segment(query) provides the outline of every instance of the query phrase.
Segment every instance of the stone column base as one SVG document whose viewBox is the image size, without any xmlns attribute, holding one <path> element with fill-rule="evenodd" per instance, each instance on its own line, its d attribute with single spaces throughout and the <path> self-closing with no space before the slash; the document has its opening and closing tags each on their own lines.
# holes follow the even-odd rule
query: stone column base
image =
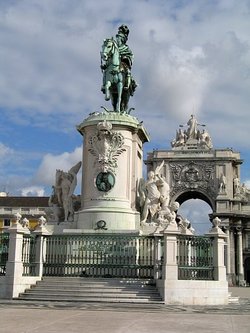
<svg viewBox="0 0 250 333">
<path fill-rule="evenodd" d="M 117 230 L 129 230 L 138 231 L 140 226 L 140 213 L 136 212 L 129 209 L 111 208 L 109 207 L 105 208 L 101 207 L 102 208 L 95 208 L 85 209 L 80 211 L 75 214 L 75 218 L 77 229 L 98 230 L 116 231 Z"/>
</svg>

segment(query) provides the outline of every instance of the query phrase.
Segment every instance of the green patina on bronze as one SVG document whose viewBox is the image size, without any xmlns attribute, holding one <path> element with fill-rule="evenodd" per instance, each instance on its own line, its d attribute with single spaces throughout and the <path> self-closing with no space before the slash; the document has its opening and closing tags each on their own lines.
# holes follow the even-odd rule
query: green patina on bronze
<svg viewBox="0 0 250 333">
<path fill-rule="evenodd" d="M 133 96 L 135 90 L 137 85 L 131 74 L 131 70 L 134 56 L 132 52 L 126 43 L 127 43 L 129 32 L 127 25 L 123 25 L 118 28 L 118 32 L 115 38 L 111 37 L 104 40 L 101 52 L 101 68 L 103 72 L 103 84 L 101 89 L 105 96 L 105 100 L 111 100 L 114 112 L 129 113 L 128 104 L 130 96 Z"/>
<path fill-rule="evenodd" d="M 115 182 L 115 178 L 113 174 L 110 172 L 102 172 L 98 174 L 96 180 L 96 185 L 98 190 L 103 192 L 107 192 L 111 190 L 114 186 Z"/>
</svg>

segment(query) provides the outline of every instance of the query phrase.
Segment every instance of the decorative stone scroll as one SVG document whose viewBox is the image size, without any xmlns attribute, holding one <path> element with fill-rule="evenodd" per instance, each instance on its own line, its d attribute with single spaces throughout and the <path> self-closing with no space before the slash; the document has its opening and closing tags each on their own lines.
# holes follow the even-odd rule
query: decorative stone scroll
<svg viewBox="0 0 250 333">
<path fill-rule="evenodd" d="M 112 131 L 112 124 L 105 120 L 97 124 L 97 133 L 90 137 L 88 142 L 89 146 L 89 151 L 96 159 L 96 163 L 100 171 L 104 173 L 113 172 L 115 175 L 118 165 L 118 156 L 127 149 L 123 148 L 124 142 L 124 138 L 122 134 L 118 132 Z"/>
</svg>

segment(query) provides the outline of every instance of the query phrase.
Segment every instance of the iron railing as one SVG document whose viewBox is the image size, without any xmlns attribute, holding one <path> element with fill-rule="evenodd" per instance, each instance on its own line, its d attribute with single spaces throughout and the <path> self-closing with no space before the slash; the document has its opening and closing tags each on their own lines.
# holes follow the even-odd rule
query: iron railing
<svg viewBox="0 0 250 333">
<path fill-rule="evenodd" d="M 178 270 L 178 280 L 214 280 L 213 254 L 213 240 L 209 237 L 180 235 L 177 240 L 178 244 L 178 252 L 177 256 Z"/>
<path fill-rule="evenodd" d="M 36 274 L 36 265 L 35 261 L 36 249 L 36 236 L 30 235 L 24 235 L 23 237 L 22 252 L 23 272 L 23 276 L 35 276 Z"/>
<path fill-rule="evenodd" d="M 0 276 L 2 276 L 6 274 L 6 264 L 8 260 L 9 244 L 9 234 L 7 233 L 0 233 Z"/>
<path fill-rule="evenodd" d="M 98 235 L 54 235 L 46 237 L 46 256 L 44 264 L 44 276 L 73 276 L 96 277 L 128 277 L 153 278 L 154 274 L 155 248 L 154 237 L 148 237 L 128 235 Z"/>
</svg>

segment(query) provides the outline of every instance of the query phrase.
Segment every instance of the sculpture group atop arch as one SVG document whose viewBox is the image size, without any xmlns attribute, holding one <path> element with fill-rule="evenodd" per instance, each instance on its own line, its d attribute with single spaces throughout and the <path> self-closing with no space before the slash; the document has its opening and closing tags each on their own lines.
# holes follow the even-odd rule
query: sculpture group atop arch
<svg viewBox="0 0 250 333">
<path fill-rule="evenodd" d="M 210 135 L 206 129 L 204 124 L 199 124 L 197 120 L 194 115 L 191 115 L 190 119 L 188 120 L 187 124 L 183 125 L 179 125 L 179 129 L 176 131 L 176 135 L 175 139 L 172 140 L 171 144 L 173 149 L 198 148 L 201 149 L 212 149 L 213 145 L 212 144 L 211 136 Z M 187 128 L 183 130 L 183 127 L 187 127 Z M 200 127 L 204 127 L 201 131 Z"/>
</svg>

